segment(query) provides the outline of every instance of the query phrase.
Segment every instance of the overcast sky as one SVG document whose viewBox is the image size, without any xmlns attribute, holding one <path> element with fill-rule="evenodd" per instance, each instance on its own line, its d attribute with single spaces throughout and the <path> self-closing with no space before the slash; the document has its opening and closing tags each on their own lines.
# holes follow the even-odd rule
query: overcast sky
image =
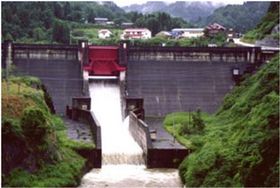
<svg viewBox="0 0 280 188">
<path fill-rule="evenodd" d="M 127 5 L 136 4 L 143 4 L 147 2 L 149 0 L 113 0 L 118 6 L 122 7 Z M 243 0 L 233 0 L 230 2 L 228 2 L 224 0 L 201 0 L 204 1 L 209 1 L 213 2 L 222 3 L 220 2 L 227 4 L 241 4 L 245 1 Z M 168 3 L 172 3 L 177 1 L 175 0 L 161 0 L 166 2 Z M 186 0 L 189 1 L 199 1 L 197 0 Z M 160 0 L 152 0 L 155 1 L 162 1 Z"/>
</svg>

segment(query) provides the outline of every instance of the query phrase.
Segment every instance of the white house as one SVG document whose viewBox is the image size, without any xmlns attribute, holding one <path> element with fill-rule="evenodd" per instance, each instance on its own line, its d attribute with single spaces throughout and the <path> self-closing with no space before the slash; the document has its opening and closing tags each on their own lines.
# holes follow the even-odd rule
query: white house
<svg viewBox="0 0 280 188">
<path fill-rule="evenodd" d="M 94 18 L 95 24 L 102 25 L 106 25 L 106 22 L 109 21 L 108 18 L 102 18 L 96 17 Z"/>
<path fill-rule="evenodd" d="M 191 38 L 195 38 L 200 37 L 204 35 L 204 28 L 174 28 L 176 29 L 172 29 L 172 33 L 179 33 L 180 35 L 180 37 Z"/>
<path fill-rule="evenodd" d="M 113 34 L 112 33 L 110 30 L 106 29 L 102 29 L 98 31 L 98 37 L 101 39 L 111 38 L 109 37 Z"/>
<path fill-rule="evenodd" d="M 124 30 L 122 36 L 121 34 L 121 38 L 122 40 L 127 39 L 147 39 L 151 38 L 151 31 L 145 28 L 129 28 L 131 29 L 126 29 Z"/>
</svg>

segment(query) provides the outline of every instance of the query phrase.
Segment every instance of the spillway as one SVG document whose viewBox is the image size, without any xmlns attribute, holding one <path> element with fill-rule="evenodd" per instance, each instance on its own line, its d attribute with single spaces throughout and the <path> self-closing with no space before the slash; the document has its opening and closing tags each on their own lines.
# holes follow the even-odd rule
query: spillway
<svg viewBox="0 0 280 188">
<path fill-rule="evenodd" d="M 96 80 L 89 84 L 92 110 L 101 126 L 102 146 L 102 169 L 93 169 L 83 177 L 80 187 L 158 187 L 182 187 L 180 179 L 178 175 L 178 171 L 173 169 L 146 169 L 143 158 L 143 151 L 130 134 L 128 129 L 129 121 L 128 117 L 122 122 L 120 89 L 118 83 L 109 79 L 108 81 L 102 80 Z"/>
<path fill-rule="evenodd" d="M 102 161 L 103 165 L 110 164 L 144 164 L 143 157 L 142 158 L 143 153 L 140 147 L 134 140 L 130 134 L 128 128 L 129 119 L 127 117 L 124 122 L 122 121 L 121 108 L 121 104 L 120 89 L 117 83 L 113 83 L 116 81 L 107 80 L 109 81 L 99 80 L 101 81 L 95 81 L 90 84 L 90 92 L 92 104 L 92 110 L 101 126 L 102 146 Z"/>
</svg>

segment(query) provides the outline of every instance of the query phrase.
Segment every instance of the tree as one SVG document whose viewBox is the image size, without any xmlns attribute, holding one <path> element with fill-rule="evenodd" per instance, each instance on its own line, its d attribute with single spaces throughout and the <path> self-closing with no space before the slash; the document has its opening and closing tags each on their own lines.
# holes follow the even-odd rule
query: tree
<svg viewBox="0 0 280 188">
<path fill-rule="evenodd" d="M 89 11 L 87 17 L 88 22 L 93 23 L 95 23 L 95 19 L 93 19 L 97 16 L 96 15 L 93 9 L 89 9 Z"/>
<path fill-rule="evenodd" d="M 54 22 L 53 31 L 53 41 L 55 41 L 59 43 L 69 44 L 67 43 L 69 43 L 70 35 L 70 29 L 68 25 L 64 22 L 57 20 Z"/>
<path fill-rule="evenodd" d="M 44 32 L 42 28 L 38 27 L 34 29 L 33 29 L 32 33 L 32 37 L 37 41 L 44 40 L 45 38 L 46 37 Z"/>
<path fill-rule="evenodd" d="M 203 130 L 205 125 L 202 118 L 201 117 L 201 110 L 199 109 L 196 111 L 197 112 L 192 114 L 193 127 L 198 130 L 200 131 Z"/>
</svg>

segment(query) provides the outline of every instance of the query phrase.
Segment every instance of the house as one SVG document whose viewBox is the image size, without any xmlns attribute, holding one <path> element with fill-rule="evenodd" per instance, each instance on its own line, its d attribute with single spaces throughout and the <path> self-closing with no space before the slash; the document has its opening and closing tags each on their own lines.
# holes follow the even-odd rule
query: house
<svg viewBox="0 0 280 188">
<path fill-rule="evenodd" d="M 229 28 L 227 32 L 227 38 L 232 39 L 232 38 L 236 38 L 237 36 L 237 35 L 233 29 L 234 28 Z"/>
<path fill-rule="evenodd" d="M 98 31 L 98 37 L 101 39 L 111 38 L 109 37 L 113 34 L 112 33 L 110 30 L 106 29 L 102 29 Z"/>
<path fill-rule="evenodd" d="M 121 37 L 122 40 L 129 39 L 147 39 L 151 38 L 151 31 L 145 28 L 132 28 L 128 29 L 125 29 L 122 34 Z"/>
<path fill-rule="evenodd" d="M 106 25 L 106 22 L 108 22 L 108 18 L 102 18 L 96 17 L 95 19 L 94 17 L 95 24 L 102 25 Z"/>
<path fill-rule="evenodd" d="M 107 20 L 106 25 L 114 25 L 115 24 L 114 21 L 108 21 Z"/>
<path fill-rule="evenodd" d="M 208 25 L 205 29 L 205 35 L 211 36 L 215 36 L 216 35 L 219 33 L 224 33 L 226 32 L 226 28 L 223 26 L 217 23 L 212 24 Z"/>
<path fill-rule="evenodd" d="M 196 38 L 200 37 L 204 35 L 204 28 L 174 28 L 176 29 L 172 29 L 172 33 L 175 39 L 176 38 Z"/>
</svg>

